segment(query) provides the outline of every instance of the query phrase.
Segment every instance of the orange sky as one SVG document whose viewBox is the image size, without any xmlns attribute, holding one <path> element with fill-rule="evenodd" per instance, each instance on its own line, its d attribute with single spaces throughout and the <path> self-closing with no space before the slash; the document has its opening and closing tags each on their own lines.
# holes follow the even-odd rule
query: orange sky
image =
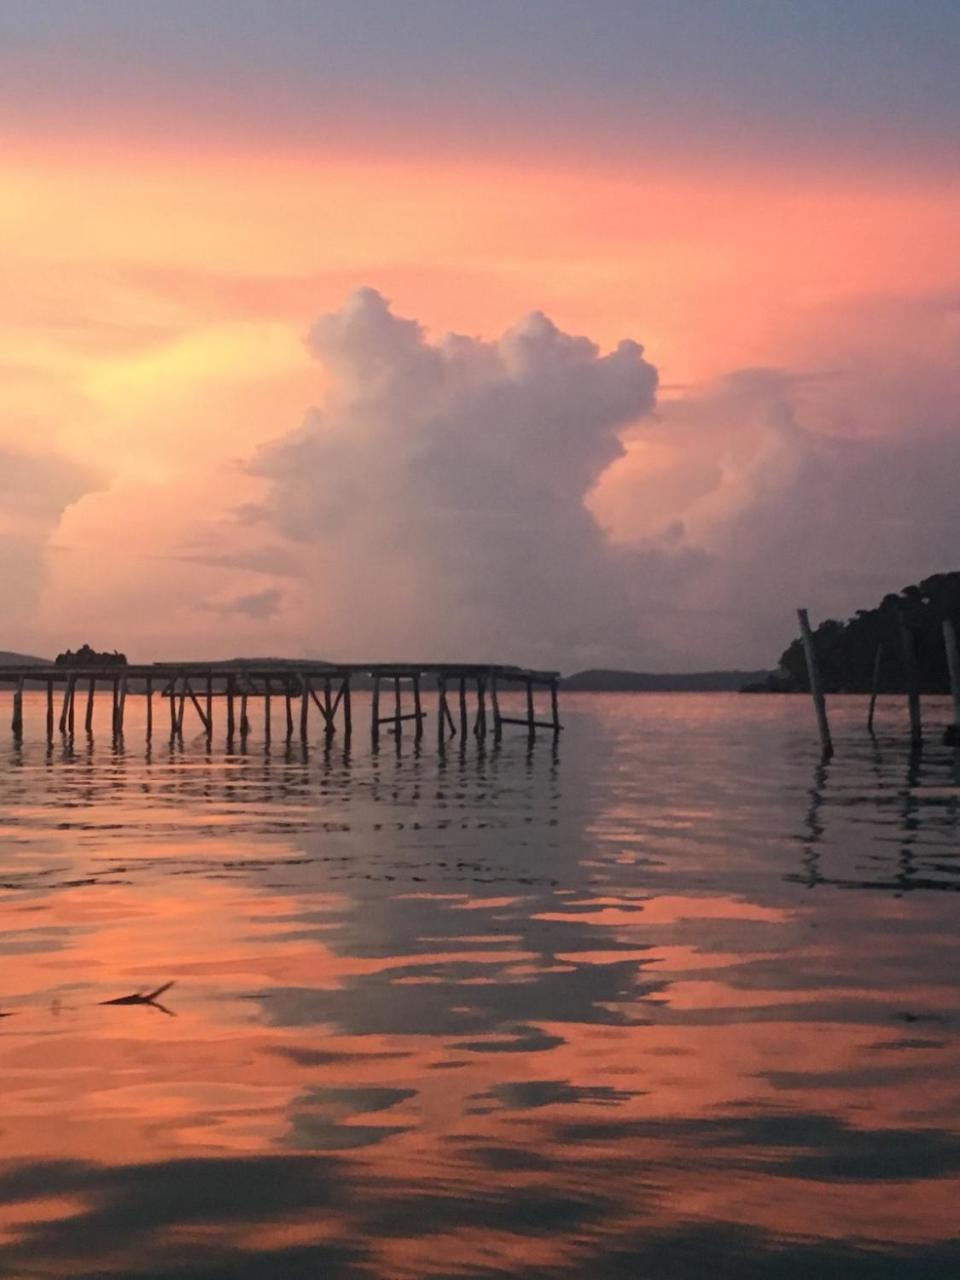
<svg viewBox="0 0 960 1280">
<path fill-rule="evenodd" d="M 733 164 L 704 172 L 690 161 L 608 169 L 575 155 L 532 169 L 519 159 L 477 160 L 309 149 L 276 152 L 236 144 L 115 146 L 48 136 L 11 145 L 0 178 L 0 366 L 4 391 L 0 447 L 79 464 L 86 476 L 79 500 L 30 520 L 6 512 L 6 528 L 34 549 L 36 582 L 9 625 L 5 647 L 47 650 L 109 622 L 109 635 L 145 656 L 185 649 L 221 653 L 264 644 L 262 626 L 189 610 L 190 596 L 213 599 L 264 586 L 261 575 L 212 573 L 182 559 L 258 488 L 238 465 L 260 444 L 296 427 L 308 407 L 324 399 L 323 372 L 302 341 L 315 315 L 337 308 L 357 286 L 372 284 L 436 334 L 450 329 L 491 338 L 535 307 L 607 348 L 626 335 L 641 341 L 660 372 L 663 399 L 739 366 L 802 364 L 823 310 L 874 295 L 924 297 L 955 279 L 960 186 L 890 174 Z M 600 490 L 595 514 L 616 534 L 636 525 L 622 494 Z M 272 647 L 303 651 L 303 624 L 290 615 L 271 631 Z M 148 599 L 169 601 L 155 631 L 136 622 Z M 633 469 L 661 465 L 655 450 L 630 456 Z"/>
</svg>

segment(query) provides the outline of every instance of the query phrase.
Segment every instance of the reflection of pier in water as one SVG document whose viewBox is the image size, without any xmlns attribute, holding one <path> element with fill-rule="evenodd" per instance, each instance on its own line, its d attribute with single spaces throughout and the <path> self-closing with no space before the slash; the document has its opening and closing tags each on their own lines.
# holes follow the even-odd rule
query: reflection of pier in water
<svg viewBox="0 0 960 1280">
<path fill-rule="evenodd" d="M 896 828 L 896 859 L 887 870 L 856 865 L 857 875 L 841 875 L 835 864 L 850 853 L 830 835 L 831 819 L 843 813 L 842 768 L 835 760 L 822 759 L 815 765 L 804 822 L 802 870 L 784 877 L 789 881 L 815 887 L 885 891 L 898 895 L 921 890 L 960 892 L 960 849 L 956 840 L 960 823 L 960 760 L 953 751 L 935 758 L 913 746 L 907 753 L 896 748 L 884 753 L 875 739 L 870 754 L 871 773 Z M 944 837 L 944 856 L 917 860 L 916 849 L 923 828 L 928 836 L 939 827 Z M 893 767 L 906 769 L 902 781 L 891 775 Z M 868 856 L 877 861 L 875 851 Z"/>
<path fill-rule="evenodd" d="M 561 729 L 558 704 L 559 674 L 503 665 L 451 664 L 360 664 L 336 665 L 284 662 L 259 662 L 242 665 L 221 663 L 133 664 L 90 666 L 53 665 L 0 667 L 0 685 L 13 685 L 12 731 L 17 740 L 24 734 L 24 691 L 36 687 L 46 691 L 46 735 L 51 742 L 57 726 L 61 735 L 72 738 L 79 718 L 77 694 L 86 695 L 82 721 L 87 734 L 93 730 L 97 686 L 108 689 L 113 734 L 123 737 L 127 694 L 142 694 L 146 700 L 146 738 L 154 735 L 154 693 L 168 704 L 170 738 L 183 738 L 185 716 L 196 716 L 208 740 L 214 734 L 214 707 L 221 702 L 226 741 L 244 740 L 251 731 L 251 706 L 261 706 L 264 739 L 272 740 L 274 698 L 283 712 L 282 738 L 309 740 L 311 710 L 319 714 L 324 737 L 333 737 L 339 727 L 348 740 L 353 731 L 352 692 L 360 681 L 372 689 L 370 729 L 375 743 L 384 725 L 399 738 L 408 726 L 417 741 L 424 735 L 424 696 L 431 684 L 434 691 L 437 740 L 441 744 L 458 735 L 464 743 L 471 734 L 481 741 L 490 733 L 498 741 L 505 725 L 521 725 L 532 739 L 540 728 L 556 735 Z M 524 715 L 503 715 L 499 694 L 510 689 L 525 692 Z M 540 714 L 534 701 L 537 688 L 549 694 L 549 711 Z M 392 694 L 392 707 L 383 715 L 381 701 Z"/>
</svg>

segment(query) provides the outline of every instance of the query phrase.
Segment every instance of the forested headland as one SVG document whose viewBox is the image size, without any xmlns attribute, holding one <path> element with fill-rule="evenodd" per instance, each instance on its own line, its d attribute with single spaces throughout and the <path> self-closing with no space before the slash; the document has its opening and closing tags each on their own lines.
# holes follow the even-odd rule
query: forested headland
<svg viewBox="0 0 960 1280">
<path fill-rule="evenodd" d="M 848 621 L 825 620 L 814 631 L 814 641 L 824 692 L 870 692 L 878 648 L 882 646 L 878 688 L 883 692 L 904 692 L 906 687 L 900 641 L 900 615 L 911 633 L 916 650 L 920 689 L 924 693 L 948 693 L 949 685 L 942 625 L 944 619 L 951 619 L 960 631 L 960 571 L 933 575 L 896 593 L 887 594 L 876 608 L 859 610 Z M 784 692 L 805 692 L 809 688 L 802 642 L 798 637 L 787 647 L 780 659 L 778 671 L 763 682 L 748 686 L 749 691 Z"/>
</svg>

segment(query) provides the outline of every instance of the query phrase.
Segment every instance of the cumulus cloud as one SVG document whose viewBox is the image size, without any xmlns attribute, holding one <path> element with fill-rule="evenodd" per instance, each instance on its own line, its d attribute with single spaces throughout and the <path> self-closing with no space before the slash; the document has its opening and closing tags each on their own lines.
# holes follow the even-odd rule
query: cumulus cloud
<svg viewBox="0 0 960 1280">
<path fill-rule="evenodd" d="M 565 334 L 545 316 L 536 312 L 493 343 L 454 334 L 432 342 L 417 322 L 396 316 L 380 293 L 361 290 L 341 310 L 318 320 L 308 340 L 330 381 L 324 408 L 311 411 L 301 427 L 259 450 L 249 469 L 267 482 L 263 503 L 242 513 L 245 523 L 260 522 L 298 548 L 303 580 L 311 585 L 316 603 L 315 644 L 332 652 L 411 657 L 417 655 L 551 662 L 635 650 L 636 614 L 630 596 L 635 553 L 612 548 L 584 500 L 601 475 L 623 453 L 622 432 L 654 408 L 658 375 L 636 342 L 626 341 L 605 355 L 587 338 Z"/>
<path fill-rule="evenodd" d="M 260 536 L 237 566 L 286 574 L 285 597 L 310 649 L 329 656 L 500 659 L 559 666 L 616 665 L 665 669 L 772 664 L 793 634 L 796 604 L 805 604 L 818 616 L 843 616 L 918 577 L 957 566 L 956 476 L 960 473 L 960 310 L 953 298 L 865 303 L 821 316 L 805 350 L 792 352 L 792 367 L 743 369 L 655 405 L 658 375 L 637 344 L 625 341 L 607 355 L 537 312 L 493 342 L 453 335 L 433 341 L 415 321 L 398 317 L 378 293 L 366 289 L 314 326 L 309 342 L 326 375 L 327 399 L 296 429 L 260 449 L 247 468 L 264 486 L 262 499 L 239 512 L 243 536 Z"/>
<path fill-rule="evenodd" d="M 30 639 L 24 624 L 32 616 L 46 578 L 46 559 L 63 513 L 84 495 L 102 486 L 102 479 L 87 467 L 55 454 L 40 455 L 9 448 L 0 448 L 0 579 L 4 584 L 4 623 L 8 646 L 15 643 L 29 647 Z"/>
</svg>

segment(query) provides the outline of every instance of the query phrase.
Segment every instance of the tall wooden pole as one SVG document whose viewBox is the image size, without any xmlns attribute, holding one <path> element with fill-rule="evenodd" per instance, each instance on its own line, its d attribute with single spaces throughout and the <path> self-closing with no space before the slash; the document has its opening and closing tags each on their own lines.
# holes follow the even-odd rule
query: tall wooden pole
<svg viewBox="0 0 960 1280">
<path fill-rule="evenodd" d="M 475 735 L 479 738 L 485 737 L 486 727 L 485 678 L 479 675 L 476 682 L 477 696 L 477 712 L 474 729 Z"/>
<path fill-rule="evenodd" d="M 176 737 L 177 727 L 176 704 L 175 696 L 176 690 L 176 677 L 173 677 L 168 684 L 167 693 L 169 698 L 170 720 L 170 726 L 171 738 Z"/>
<path fill-rule="evenodd" d="M 208 674 L 206 678 L 205 693 L 206 721 L 207 719 L 206 731 L 208 737 L 212 736 L 212 708 L 213 704 L 212 675 Z"/>
<path fill-rule="evenodd" d="M 399 739 L 402 732 L 402 721 L 401 717 L 402 713 L 400 681 L 400 677 L 394 677 L 394 728 L 395 736 Z"/>
<path fill-rule="evenodd" d="M 811 694 L 814 702 L 822 748 L 824 756 L 833 756 L 833 747 L 827 715 L 826 705 L 821 685 L 817 660 L 807 610 L 798 608 L 798 614 Z"/>
<path fill-rule="evenodd" d="M 535 736 L 535 710 L 534 706 L 532 681 L 528 678 L 525 683 L 526 687 L 526 697 L 527 719 L 528 735 L 532 740 Z"/>
<path fill-rule="evenodd" d="M 554 678 L 550 683 L 552 718 L 552 725 L 554 733 L 559 733 L 562 727 L 559 717 L 558 692 L 558 681 Z"/>
<path fill-rule="evenodd" d="M 952 744 L 960 744 L 960 656 L 955 625 L 951 619 L 943 619 L 942 628 L 946 653 L 953 706 L 953 724 L 946 729 L 945 740 Z"/>
<path fill-rule="evenodd" d="M 153 731 L 153 684 L 152 677 L 147 676 L 146 679 L 146 727 L 145 734 L 147 742 L 152 741 Z"/>
<path fill-rule="evenodd" d="M 249 690 L 246 676 L 244 676 L 241 690 L 240 707 L 240 732 L 241 738 L 245 738 L 249 732 L 248 703 Z"/>
<path fill-rule="evenodd" d="M 371 721 L 371 731 L 372 741 L 376 744 L 379 734 L 380 684 L 380 677 L 378 674 L 373 677 L 373 687 Z"/>
<path fill-rule="evenodd" d="M 333 735 L 335 731 L 334 714 L 331 692 L 331 682 L 328 675 L 324 680 L 324 708 L 325 730 L 326 736 L 329 737 Z"/>
<path fill-rule="evenodd" d="M 875 710 L 879 688 L 880 677 L 883 654 L 883 643 L 879 642 L 877 648 L 873 668 L 872 683 L 867 725 L 868 731 L 872 735 L 873 730 Z"/>
<path fill-rule="evenodd" d="M 292 739 L 294 731 L 294 724 L 292 708 L 292 699 L 290 681 L 288 676 L 284 683 L 285 714 L 286 724 L 286 738 L 288 742 Z"/>
<path fill-rule="evenodd" d="M 75 731 L 75 697 L 77 680 L 77 676 L 71 676 L 68 681 L 68 696 L 69 700 L 68 709 L 68 727 L 69 735 L 73 738 Z"/>
<path fill-rule="evenodd" d="M 121 737 L 124 731 L 125 705 L 127 693 L 127 676 L 123 675 L 120 681 L 120 685 L 118 711 L 118 732 Z"/>
<path fill-rule="evenodd" d="M 54 729 L 54 712 L 53 681 L 49 678 L 46 683 L 46 723 L 47 737 L 48 741 L 52 741 Z"/>
<path fill-rule="evenodd" d="M 271 722 L 271 703 L 272 683 L 270 677 L 264 677 L 264 725 L 265 741 L 270 742 L 272 729 Z"/>
<path fill-rule="evenodd" d="M 919 683 L 914 634 L 909 627 L 901 609 L 898 613 L 898 625 L 899 639 L 904 672 L 907 687 L 911 742 L 915 746 L 922 744 L 922 728 Z"/>
<path fill-rule="evenodd" d="M 88 693 L 85 717 L 85 730 L 88 734 L 92 732 L 93 724 L 94 703 L 96 686 L 96 679 L 91 677 L 88 683 Z"/>
</svg>

